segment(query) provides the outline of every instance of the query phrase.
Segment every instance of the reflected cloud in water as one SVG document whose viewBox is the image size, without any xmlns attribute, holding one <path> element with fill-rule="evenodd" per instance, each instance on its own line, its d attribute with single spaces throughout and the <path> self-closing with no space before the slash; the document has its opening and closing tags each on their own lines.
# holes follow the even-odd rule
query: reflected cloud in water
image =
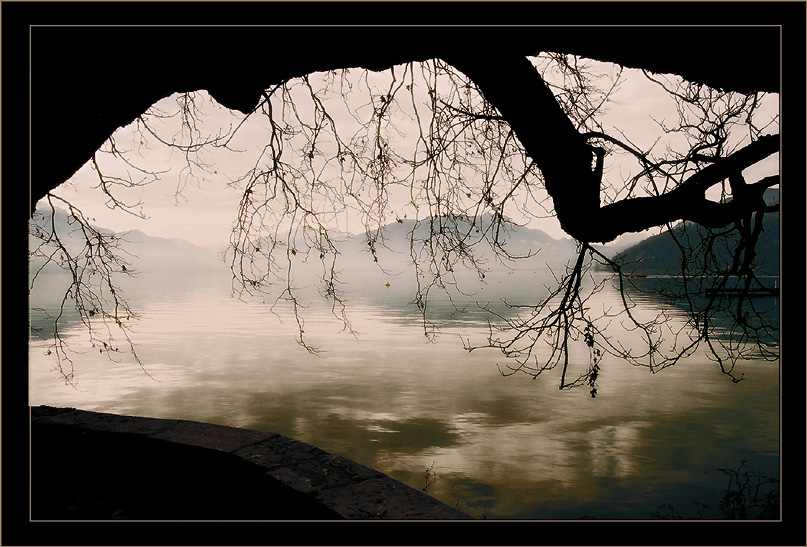
<svg viewBox="0 0 807 547">
<path fill-rule="evenodd" d="M 343 324 L 324 307 L 312 304 L 304 313 L 306 334 L 325 352 L 314 356 L 295 343 L 296 323 L 278 308 L 279 318 L 258 301 L 245 304 L 229 297 L 229 277 L 213 275 L 188 279 L 162 279 L 135 294 L 144 319 L 135 325 L 133 338 L 152 381 L 129 359 L 115 364 L 92 350 L 76 356 L 78 390 L 65 386 L 50 372 L 53 366 L 42 342 L 31 342 L 31 403 L 158 417 L 190 419 L 282 433 L 375 468 L 474 515 L 492 518 L 649 518 L 660 504 L 719 494 L 723 482 L 704 475 L 704 470 L 716 466 L 734 467 L 747 457 L 778 478 L 778 364 L 752 360 L 743 365 L 747 380 L 734 385 L 709 361 L 696 355 L 658 374 L 606 358 L 602 362 L 598 398 L 592 399 L 586 390 L 560 391 L 556 377 L 501 376 L 495 365 L 502 360 L 496 352 L 464 351 L 459 337 L 480 339 L 487 334 L 486 322 L 476 311 L 460 314 L 437 300 L 435 319 L 443 329 L 435 341 L 426 340 L 404 283 L 384 287 L 384 278 L 351 297 L 349 316 L 358 338 L 342 331 Z M 607 286 L 593 303 L 606 308 L 618 302 L 616 290 Z M 84 352 L 82 330 L 70 327 L 66 332 L 70 345 Z M 643 313 L 653 314 L 664 307 L 661 302 L 636 298 Z M 509 284 L 507 296 L 525 301 L 536 296 L 524 288 L 522 294 Z M 506 293 L 489 284 L 484 302 L 495 302 Z M 472 310 L 482 291 L 459 302 Z"/>
</svg>

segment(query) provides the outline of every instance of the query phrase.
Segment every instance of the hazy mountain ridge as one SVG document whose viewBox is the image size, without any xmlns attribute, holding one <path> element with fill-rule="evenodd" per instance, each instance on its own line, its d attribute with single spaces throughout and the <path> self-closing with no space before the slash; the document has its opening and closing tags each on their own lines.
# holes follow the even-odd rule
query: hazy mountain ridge
<svg viewBox="0 0 807 547">
<path fill-rule="evenodd" d="M 165 238 L 150 236 L 139 230 L 134 230 L 127 233 L 125 240 L 132 243 L 130 252 L 138 257 L 134 260 L 134 268 L 146 272 L 179 272 L 186 271 L 203 272 L 224 271 L 226 265 L 219 259 L 218 254 L 207 248 L 195 245 L 185 240 L 178 238 Z"/>
<path fill-rule="evenodd" d="M 466 220 L 450 218 L 443 219 L 429 218 L 416 222 L 410 219 L 406 219 L 386 225 L 377 233 L 353 235 L 337 247 L 344 257 L 358 256 L 361 269 L 380 266 L 400 270 L 411 266 L 413 253 L 423 259 L 433 249 L 453 250 L 457 243 L 454 230 L 458 230 L 460 234 L 468 234 L 467 244 L 475 256 L 483 262 L 485 268 L 493 270 L 505 270 L 509 268 L 520 270 L 546 270 L 548 263 L 550 267 L 562 266 L 575 253 L 576 243 L 570 239 L 555 239 L 541 230 L 511 225 L 499 232 L 498 237 L 504 251 L 517 259 L 510 261 L 505 259 L 506 266 L 496 260 L 491 244 L 497 237 L 491 224 L 493 218 L 489 215 L 484 215 L 473 224 Z M 374 238 L 373 246 L 379 263 L 374 262 L 368 239 Z M 440 232 L 441 224 L 445 229 Z"/>
<path fill-rule="evenodd" d="M 164 238 L 151 236 L 139 230 L 133 230 L 120 233 L 101 227 L 93 226 L 99 232 L 106 235 L 113 235 L 117 238 L 122 258 L 131 265 L 126 267 L 137 272 L 149 273 L 211 272 L 224 271 L 226 267 L 218 257 L 217 253 L 208 248 L 198 246 L 180 238 Z M 59 238 L 71 254 L 80 252 L 84 245 L 84 237 L 74 220 L 71 224 L 67 211 L 57 208 L 53 220 Z M 50 212 L 44 220 L 38 210 L 34 220 L 29 222 L 35 224 L 45 235 L 50 234 Z M 30 270 L 37 271 L 45 262 L 45 257 L 35 257 L 30 258 Z M 57 273 L 63 271 L 58 265 L 52 263 L 45 266 L 43 273 Z M 29 234 L 29 250 L 39 243 L 39 239 Z"/>
<path fill-rule="evenodd" d="M 472 244 L 472 251 L 484 268 L 493 271 L 504 271 L 510 269 L 525 271 L 545 271 L 549 268 L 562 268 L 575 253 L 576 243 L 571 239 L 556 239 L 538 229 L 509 225 L 498 234 L 506 252 L 515 257 L 528 257 L 502 263 L 495 258 L 490 243 L 496 236 L 492 230 L 492 215 L 485 215 L 473 222 L 451 218 L 427 218 L 417 223 L 409 218 L 385 225 L 377 235 L 374 245 L 378 262 L 374 261 L 366 233 L 351 236 L 335 243 L 340 255 L 336 265 L 346 273 L 378 270 L 379 266 L 393 273 L 403 273 L 412 268 L 410 239 L 413 229 L 415 254 L 422 260 L 426 258 L 432 244 L 439 241 L 443 249 L 452 249 L 457 242 L 447 229 L 440 235 L 440 225 L 469 234 L 468 244 Z M 151 236 L 137 229 L 120 233 L 101 227 L 95 227 L 99 232 L 117 236 L 124 257 L 135 272 L 149 273 L 216 272 L 226 271 L 227 265 L 221 261 L 221 251 L 215 252 L 208 246 L 198 246 L 183 239 Z M 69 224 L 67 211 L 57 209 L 54 220 L 59 237 L 71 252 L 78 252 L 83 246 L 83 236 L 75 223 Z M 305 246 L 301 243 L 297 249 L 296 259 L 302 270 L 308 270 L 301 264 L 305 256 Z M 45 233 L 49 233 L 50 213 L 44 223 L 38 214 L 36 223 Z M 44 258 L 34 256 L 31 260 L 31 269 L 36 271 L 44 262 Z M 316 253 L 310 252 L 307 259 L 308 264 L 321 266 Z M 51 273 L 61 271 L 55 264 L 50 264 L 44 270 Z M 37 245 L 37 239 L 29 235 L 29 245 Z"/>
</svg>

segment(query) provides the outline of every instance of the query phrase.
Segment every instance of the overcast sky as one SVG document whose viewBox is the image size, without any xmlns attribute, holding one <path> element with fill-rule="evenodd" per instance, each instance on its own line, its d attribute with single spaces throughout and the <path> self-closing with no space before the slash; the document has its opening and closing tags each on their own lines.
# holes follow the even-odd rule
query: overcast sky
<svg viewBox="0 0 807 547">
<path fill-rule="evenodd" d="M 236 217 L 240 192 L 227 186 L 228 178 L 242 174 L 254 161 L 254 153 L 235 154 L 224 151 L 201 158 L 209 165 L 205 180 L 190 181 L 182 189 L 182 199 L 177 200 L 175 194 L 177 187 L 183 184 L 182 159 L 176 155 L 168 157 L 162 149 L 145 150 L 141 148 L 138 155 L 131 155 L 133 163 L 157 170 L 172 169 L 158 180 L 133 191 L 120 192 L 121 199 L 127 202 L 142 201 L 146 220 L 106 207 L 104 194 L 96 188 L 99 179 L 88 163 L 69 182 L 58 189 L 56 193 L 78 206 L 100 226 L 118 231 L 138 229 L 152 236 L 181 238 L 199 245 L 223 244 L 228 241 L 232 224 Z M 601 118 L 606 129 L 618 126 L 634 143 L 647 145 L 661 134 L 654 119 L 674 120 L 676 115 L 668 95 L 635 71 L 624 71 L 625 81 L 606 115 Z M 225 128 L 239 123 L 243 115 L 229 111 L 208 98 L 203 107 L 210 120 Z M 266 140 L 257 124 L 259 117 L 255 116 L 257 126 L 247 125 L 239 129 L 237 146 L 264 145 Z M 119 149 L 134 149 L 138 137 L 132 126 L 118 130 L 114 139 Z M 565 237 L 556 220 L 552 218 L 533 222 L 530 227 L 542 229 L 556 238 Z M 175 99 L 167 98 L 157 106 L 166 110 L 176 109 Z M 606 176 L 621 176 L 622 167 L 611 164 Z M 778 96 L 770 96 L 768 112 L 776 112 Z M 768 161 L 767 168 L 777 172 L 778 156 Z"/>
</svg>

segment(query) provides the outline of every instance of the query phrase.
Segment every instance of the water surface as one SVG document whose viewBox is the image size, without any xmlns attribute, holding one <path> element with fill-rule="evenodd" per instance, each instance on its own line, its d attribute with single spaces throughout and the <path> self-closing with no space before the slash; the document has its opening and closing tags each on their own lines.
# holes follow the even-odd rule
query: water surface
<svg viewBox="0 0 807 547">
<path fill-rule="evenodd" d="M 469 304 L 465 314 L 436 299 L 434 320 L 441 328 L 437 339 L 426 338 L 406 280 L 370 276 L 350 288 L 348 316 L 356 336 L 350 334 L 328 308 L 312 299 L 303 314 L 306 341 L 324 350 L 316 355 L 297 344 L 298 325 L 285 305 L 270 311 L 265 298 L 245 303 L 231 297 L 228 275 L 146 277 L 125 288 L 142 317 L 131 334 L 148 375 L 131 358 L 122 342 L 116 363 L 86 343 L 86 332 L 68 316 L 62 331 L 74 354 L 76 387 L 65 385 L 56 372 L 54 354 L 46 355 L 48 342 L 32 339 L 30 346 L 31 403 L 153 417 L 189 419 L 281 433 L 375 468 L 476 517 L 547 519 L 648 519 L 661 514 L 720 517 L 717 507 L 728 480 L 717 468 L 736 469 L 742 461 L 776 479 L 779 475 L 779 362 L 745 361 L 740 366 L 747 379 L 735 385 L 701 352 L 658 374 L 605 357 L 596 399 L 586 389 L 558 390 L 559 376 L 553 372 L 534 380 L 522 374 L 503 377 L 496 365 L 506 362 L 496 350 L 465 352 L 461 339 L 483 344 L 487 331 L 486 315 L 474 310 L 476 302 L 497 302 L 501 296 L 526 302 L 540 298 L 543 284 L 518 273 L 491 280 L 459 305 Z M 59 293 L 55 277 L 38 288 L 31 306 L 51 306 Z M 608 283 L 590 304 L 608 307 L 617 303 L 618 292 Z M 638 312 L 653 314 L 664 306 L 650 298 L 640 301 Z M 41 323 L 41 313 L 32 313 L 33 324 Z"/>
</svg>

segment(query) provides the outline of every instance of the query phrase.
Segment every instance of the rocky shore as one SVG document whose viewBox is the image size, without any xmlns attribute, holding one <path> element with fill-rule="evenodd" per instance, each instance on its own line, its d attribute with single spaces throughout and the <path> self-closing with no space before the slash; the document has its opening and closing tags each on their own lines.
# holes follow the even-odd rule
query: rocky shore
<svg viewBox="0 0 807 547">
<path fill-rule="evenodd" d="M 32 484 L 32 520 L 318 520 L 365 519 L 422 520 L 448 519 L 465 520 L 471 517 L 377 471 L 282 435 L 184 420 L 125 416 L 72 409 L 41 406 L 31 408 Z"/>
</svg>

